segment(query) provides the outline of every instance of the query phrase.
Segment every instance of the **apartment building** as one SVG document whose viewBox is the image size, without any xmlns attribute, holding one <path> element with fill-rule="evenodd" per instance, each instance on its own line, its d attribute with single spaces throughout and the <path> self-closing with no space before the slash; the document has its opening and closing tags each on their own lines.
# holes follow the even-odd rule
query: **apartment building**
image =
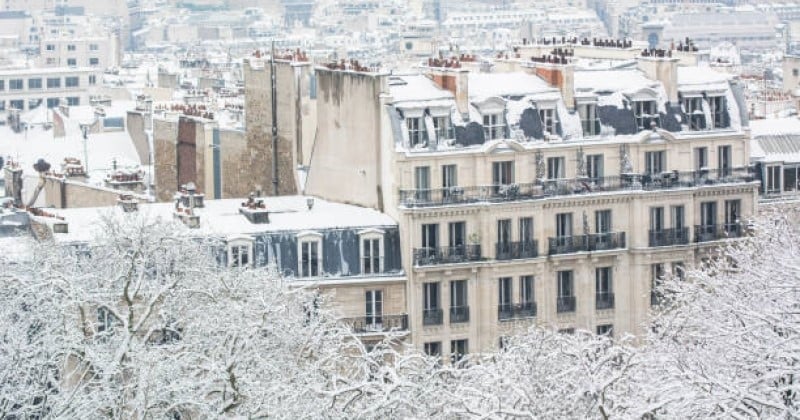
<svg viewBox="0 0 800 420">
<path fill-rule="evenodd" d="M 73 68 L 67 67 L 57 68 L 0 69 L 0 116 L 11 110 L 29 111 L 43 105 L 53 109 L 62 103 L 71 106 L 89 104 L 89 98 L 95 88 L 101 81 L 102 73 L 98 68 L 80 67 Z"/>
<path fill-rule="evenodd" d="M 38 58 L 40 67 L 87 67 L 103 69 L 119 66 L 121 53 L 118 36 L 76 36 L 58 33 L 52 34 L 43 34 L 40 43 L 40 54 Z"/>
<path fill-rule="evenodd" d="M 384 74 L 349 68 L 317 69 L 319 128 L 310 165 L 306 193 L 380 209 L 398 220 L 407 282 L 407 309 L 412 344 L 428 353 L 454 356 L 497 348 L 504 337 L 536 324 L 568 331 L 582 329 L 613 334 L 642 334 L 651 306 L 659 300 L 652 287 L 665 276 L 700 261 L 720 240 L 743 235 L 743 224 L 755 211 L 758 184 L 750 170 L 747 116 L 738 80 L 710 69 L 679 66 L 679 60 L 660 51 L 621 65 L 607 60 L 581 60 L 567 54 L 558 57 L 509 60 L 495 63 L 499 72 L 487 73 L 466 70 L 458 60 L 430 59 L 417 75 Z"/>
</svg>

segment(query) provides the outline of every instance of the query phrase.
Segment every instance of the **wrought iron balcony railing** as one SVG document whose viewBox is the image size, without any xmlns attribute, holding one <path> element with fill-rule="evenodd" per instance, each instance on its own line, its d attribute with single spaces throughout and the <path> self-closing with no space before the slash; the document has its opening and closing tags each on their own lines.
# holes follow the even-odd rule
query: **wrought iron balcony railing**
<svg viewBox="0 0 800 420">
<path fill-rule="evenodd" d="M 461 323 L 468 322 L 470 317 L 469 306 L 455 306 L 450 308 L 450 323 Z"/>
<path fill-rule="evenodd" d="M 741 237 L 743 233 L 742 225 L 738 223 L 730 223 L 726 224 L 695 225 L 695 242 L 705 242 L 719 240 L 727 238 L 734 238 Z"/>
<path fill-rule="evenodd" d="M 373 315 L 362 317 L 343 318 L 341 321 L 346 325 L 350 326 L 354 333 L 377 333 L 395 331 L 408 331 L 408 318 L 407 314 L 399 314 L 397 315 Z"/>
<path fill-rule="evenodd" d="M 535 302 L 525 302 L 527 303 L 513 304 L 502 304 L 498 306 L 498 319 L 502 321 L 507 320 L 529 318 L 537 316 L 537 306 Z"/>
<path fill-rule="evenodd" d="M 440 307 L 435 309 L 423 309 L 423 325 L 441 325 L 443 322 L 443 311 Z"/>
<path fill-rule="evenodd" d="M 538 256 L 538 244 L 536 240 L 531 241 L 515 242 L 500 242 L 496 243 L 496 254 L 495 258 L 498 260 L 504 260 L 521 259 L 534 258 Z"/>
<path fill-rule="evenodd" d="M 558 296 L 557 299 L 557 313 L 575 312 L 576 308 L 576 296 Z"/>
<path fill-rule="evenodd" d="M 612 233 L 601 233 L 585 235 L 554 237 L 556 238 L 548 238 L 548 251 L 549 255 L 565 254 L 586 251 L 598 251 L 625 248 L 626 244 L 624 232 L 616 232 Z"/>
<path fill-rule="evenodd" d="M 614 294 L 609 292 L 605 292 L 601 293 L 596 293 L 596 310 L 613 309 L 614 307 Z"/>
<path fill-rule="evenodd" d="M 752 182 L 755 177 L 750 167 L 731 168 L 690 171 L 670 171 L 653 174 L 626 174 L 619 176 L 613 176 L 592 178 L 584 177 L 578 178 L 541 180 L 531 183 L 520 183 L 497 185 L 467 186 L 456 186 L 445 188 L 399 190 L 399 203 L 406 207 L 420 207 L 468 204 L 482 202 L 501 202 L 537 199 L 546 197 L 574 195 L 625 190 L 643 190 L 647 191 L 694 187 L 719 184 Z"/>
<path fill-rule="evenodd" d="M 417 248 L 413 249 L 414 265 L 418 266 L 459 263 L 471 261 L 478 261 L 482 259 L 481 249 L 480 245 L 460 245 L 462 246 L 430 248 Z"/>
<path fill-rule="evenodd" d="M 653 247 L 681 245 L 687 245 L 689 242 L 689 229 L 685 227 L 683 228 L 679 228 L 656 230 L 649 230 L 649 246 Z"/>
</svg>

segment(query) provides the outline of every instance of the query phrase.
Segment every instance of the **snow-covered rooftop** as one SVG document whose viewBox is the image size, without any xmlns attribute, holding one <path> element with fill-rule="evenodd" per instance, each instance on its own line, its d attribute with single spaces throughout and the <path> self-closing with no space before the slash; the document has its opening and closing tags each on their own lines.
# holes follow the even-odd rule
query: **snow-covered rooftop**
<svg viewBox="0 0 800 420">
<path fill-rule="evenodd" d="M 395 103 L 405 102 L 443 100 L 454 99 L 452 93 L 439 87 L 429 78 L 423 75 L 416 74 L 414 75 L 408 75 L 390 76 L 389 81 L 389 90 Z"/>
<path fill-rule="evenodd" d="M 772 162 L 781 162 L 800 163 L 800 119 L 795 117 L 791 118 L 787 118 L 756 120 L 750 121 L 751 135 L 751 159 Z"/>
<path fill-rule="evenodd" d="M 253 224 L 239 212 L 243 199 L 205 200 L 205 208 L 195 209 L 195 214 L 200 215 L 200 228 L 190 230 L 193 234 L 225 237 L 235 235 L 292 231 L 297 232 L 333 229 L 383 227 L 397 226 L 396 222 L 385 214 L 372 209 L 327 201 L 314 197 L 314 203 L 310 211 L 307 205 L 307 196 L 262 197 L 269 214 L 269 224 Z M 69 233 L 54 234 L 56 240 L 62 242 L 88 242 L 101 233 L 98 221 L 104 214 L 115 213 L 123 214 L 120 207 L 103 207 L 101 208 L 55 209 L 48 211 L 59 216 L 63 216 L 69 225 Z M 165 203 L 140 203 L 138 211 L 161 219 L 172 219 L 175 206 L 173 202 Z"/>
<path fill-rule="evenodd" d="M 547 93 L 558 92 L 558 89 L 549 86 L 547 82 L 536 76 L 520 72 L 506 73 L 486 73 L 470 72 L 468 77 L 469 89 L 469 95 L 472 100 L 476 100 L 499 96 L 520 96 L 531 95 L 541 93 Z"/>
</svg>

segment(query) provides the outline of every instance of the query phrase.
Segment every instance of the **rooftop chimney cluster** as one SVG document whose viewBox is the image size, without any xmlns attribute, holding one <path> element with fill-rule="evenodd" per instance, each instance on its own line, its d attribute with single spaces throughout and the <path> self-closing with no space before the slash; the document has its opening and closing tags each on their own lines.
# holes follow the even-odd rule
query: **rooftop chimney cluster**
<svg viewBox="0 0 800 420">
<path fill-rule="evenodd" d="M 672 57 L 672 50 L 658 49 L 643 49 L 641 53 L 641 57 L 650 57 L 663 58 Z"/>
<path fill-rule="evenodd" d="M 82 177 L 86 176 L 86 172 L 84 167 L 80 159 L 75 158 L 71 157 L 66 157 L 61 165 L 63 174 L 67 177 Z"/>
<path fill-rule="evenodd" d="M 560 44 L 564 45 L 568 44 L 577 45 L 610 48 L 632 48 L 632 41 L 621 39 L 611 39 L 593 38 L 590 41 L 587 37 L 580 40 L 576 37 L 568 38 L 563 36 L 559 39 L 555 37 L 549 38 L 541 38 L 537 40 L 532 40 L 529 42 L 528 38 L 523 38 L 523 45 L 532 45 L 536 44 L 551 45 L 556 45 Z"/>
<path fill-rule="evenodd" d="M 679 42 L 678 46 L 671 45 L 671 49 L 684 52 L 697 52 L 698 48 L 690 38 L 686 36 L 685 41 Z"/>
<path fill-rule="evenodd" d="M 360 72 L 372 72 L 377 71 L 377 68 L 371 67 L 362 66 L 357 60 L 352 59 L 348 60 L 342 59 L 338 62 L 331 62 L 324 65 L 327 68 L 331 70 L 346 70 Z"/>
<path fill-rule="evenodd" d="M 531 57 L 531 61 L 536 63 L 540 63 L 559 64 L 565 65 L 569 63 L 568 57 L 572 55 L 557 55 L 547 54 L 539 57 L 533 56 Z"/>
<path fill-rule="evenodd" d="M 137 211 L 139 202 L 132 194 L 120 194 L 117 201 L 120 206 L 125 213 L 133 212 Z"/>
<path fill-rule="evenodd" d="M 241 206 L 239 212 L 247 218 L 251 223 L 258 224 L 264 224 L 269 223 L 269 213 L 262 199 L 256 199 L 256 194 L 252 192 L 249 196 L 247 201 L 241 203 Z"/>
<path fill-rule="evenodd" d="M 208 119 L 214 119 L 214 113 L 207 110 L 206 106 L 202 104 L 198 105 L 173 104 L 168 106 L 164 105 L 160 105 L 156 106 L 156 111 L 168 111 L 177 112 L 187 116 L 194 116 L 203 118 Z"/>
<path fill-rule="evenodd" d="M 181 220 L 188 228 L 199 228 L 200 224 L 200 216 L 195 213 L 195 208 L 204 208 L 204 194 L 197 193 L 195 184 L 192 181 L 187 184 L 182 185 L 180 191 L 175 196 L 175 208 L 174 217 Z"/>
</svg>

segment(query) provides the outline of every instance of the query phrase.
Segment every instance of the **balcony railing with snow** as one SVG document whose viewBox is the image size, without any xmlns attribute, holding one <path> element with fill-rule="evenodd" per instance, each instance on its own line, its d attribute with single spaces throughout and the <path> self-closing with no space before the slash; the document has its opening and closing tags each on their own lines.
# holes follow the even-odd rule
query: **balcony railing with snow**
<svg viewBox="0 0 800 420">
<path fill-rule="evenodd" d="M 695 242 L 705 242 L 725 239 L 728 238 L 737 238 L 743 236 L 743 226 L 738 223 L 728 223 L 724 224 L 717 224 L 695 225 Z"/>
<path fill-rule="evenodd" d="M 380 333 L 396 331 L 408 331 L 408 318 L 407 314 L 398 314 L 396 315 L 375 315 L 360 317 L 342 318 L 341 322 L 350 327 L 355 334 L 363 334 Z"/>
<path fill-rule="evenodd" d="M 414 265 L 418 266 L 446 264 L 461 263 L 471 261 L 480 261 L 482 257 L 480 245 L 463 245 L 459 246 L 431 248 L 432 247 L 417 248 L 413 249 Z"/>
<path fill-rule="evenodd" d="M 708 186 L 721 184 L 750 182 L 756 180 L 750 167 L 741 167 L 710 170 L 686 171 L 671 171 L 654 174 L 641 174 L 635 173 L 604 177 L 541 180 L 533 183 L 521 183 L 475 186 L 454 186 L 446 188 L 426 189 L 405 189 L 399 191 L 399 200 L 401 205 L 409 208 L 473 204 L 478 203 L 494 203 L 529 200 L 558 196 L 566 196 L 630 190 L 651 191 Z"/>
<path fill-rule="evenodd" d="M 625 236 L 625 232 L 602 233 L 583 235 L 552 237 L 548 239 L 548 255 L 566 254 L 587 251 L 599 251 L 625 248 L 626 244 Z"/>
</svg>

